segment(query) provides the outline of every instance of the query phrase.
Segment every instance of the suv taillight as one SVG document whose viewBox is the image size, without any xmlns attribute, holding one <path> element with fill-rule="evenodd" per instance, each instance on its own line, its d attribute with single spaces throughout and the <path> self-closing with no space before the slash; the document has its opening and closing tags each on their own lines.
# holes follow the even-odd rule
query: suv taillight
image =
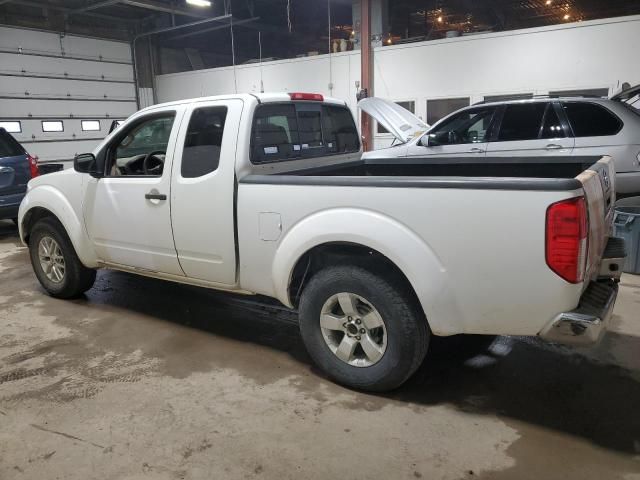
<svg viewBox="0 0 640 480">
<path fill-rule="evenodd" d="M 588 240 L 588 217 L 585 199 L 584 196 L 551 204 L 547 211 L 546 218 L 546 261 L 549 267 L 562 278 L 571 283 L 579 283 L 583 281 L 586 267 Z"/>
<path fill-rule="evenodd" d="M 34 178 L 40 175 L 40 174 L 37 161 L 39 159 L 36 157 L 34 157 L 28 154 L 27 157 L 29 164 L 31 178 Z"/>
</svg>

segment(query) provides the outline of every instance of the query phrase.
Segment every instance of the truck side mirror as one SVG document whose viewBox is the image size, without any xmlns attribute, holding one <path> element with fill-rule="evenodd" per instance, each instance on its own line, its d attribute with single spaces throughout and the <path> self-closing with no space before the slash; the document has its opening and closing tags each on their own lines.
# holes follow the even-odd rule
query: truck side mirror
<svg viewBox="0 0 640 480">
<path fill-rule="evenodd" d="M 80 173 L 86 173 L 90 175 L 95 178 L 100 178 L 103 176 L 103 172 L 100 171 L 96 157 L 91 153 L 83 153 L 75 156 L 74 161 L 74 170 Z"/>
</svg>

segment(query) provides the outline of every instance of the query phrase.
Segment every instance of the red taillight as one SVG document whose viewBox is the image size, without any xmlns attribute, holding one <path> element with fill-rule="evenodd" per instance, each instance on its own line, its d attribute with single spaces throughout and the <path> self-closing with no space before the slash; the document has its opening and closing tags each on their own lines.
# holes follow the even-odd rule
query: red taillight
<svg viewBox="0 0 640 480">
<path fill-rule="evenodd" d="M 552 204 L 548 209 L 546 217 L 546 261 L 549 267 L 562 278 L 571 283 L 579 283 L 583 281 L 586 266 L 587 252 L 588 218 L 586 204 L 584 196 Z"/>
<path fill-rule="evenodd" d="M 39 159 L 36 157 L 34 157 L 28 154 L 27 157 L 29 163 L 30 171 L 31 178 L 34 178 L 40 175 L 40 174 L 37 161 Z"/>
<path fill-rule="evenodd" d="M 293 93 L 289 93 L 291 100 L 297 100 L 318 101 L 324 101 L 324 98 L 322 94 L 308 93 L 295 92 Z"/>
</svg>

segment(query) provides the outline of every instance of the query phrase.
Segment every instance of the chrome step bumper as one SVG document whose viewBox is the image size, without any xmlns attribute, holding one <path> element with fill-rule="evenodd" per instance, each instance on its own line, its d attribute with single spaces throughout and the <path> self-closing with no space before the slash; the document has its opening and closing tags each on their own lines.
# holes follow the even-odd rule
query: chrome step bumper
<svg viewBox="0 0 640 480">
<path fill-rule="evenodd" d="M 598 342 L 606 331 L 614 306 L 618 291 L 618 284 L 612 280 L 598 282 L 591 282 L 587 288 L 582 294 L 578 308 L 570 312 L 562 313 L 556 317 L 540 332 L 539 336 L 548 341 L 573 345 L 590 345 Z"/>
<path fill-rule="evenodd" d="M 607 278 L 620 279 L 627 254 L 624 239 L 615 237 L 610 237 L 605 248 L 602 258 L 599 270 L 599 278 Z"/>
</svg>

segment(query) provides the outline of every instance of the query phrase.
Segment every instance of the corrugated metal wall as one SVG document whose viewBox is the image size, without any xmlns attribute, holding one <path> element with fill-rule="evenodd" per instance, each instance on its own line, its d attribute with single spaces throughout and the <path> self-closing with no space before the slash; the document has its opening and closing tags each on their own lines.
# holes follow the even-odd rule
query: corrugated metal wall
<svg viewBox="0 0 640 480">
<path fill-rule="evenodd" d="M 76 153 L 91 151 L 99 141 L 107 135 L 112 120 L 123 120 L 137 110 L 131 50 L 128 43 L 8 27 L 0 27 L 0 125 L 9 126 L 8 121 L 11 127 L 19 126 L 20 131 L 11 133 L 33 155 L 37 155 L 42 163 L 63 161 L 70 162 Z M 62 122 L 62 131 L 42 131 L 48 127 L 60 128 L 60 123 L 54 122 Z M 97 125 L 95 121 L 99 121 L 99 130 L 95 130 Z"/>
</svg>

